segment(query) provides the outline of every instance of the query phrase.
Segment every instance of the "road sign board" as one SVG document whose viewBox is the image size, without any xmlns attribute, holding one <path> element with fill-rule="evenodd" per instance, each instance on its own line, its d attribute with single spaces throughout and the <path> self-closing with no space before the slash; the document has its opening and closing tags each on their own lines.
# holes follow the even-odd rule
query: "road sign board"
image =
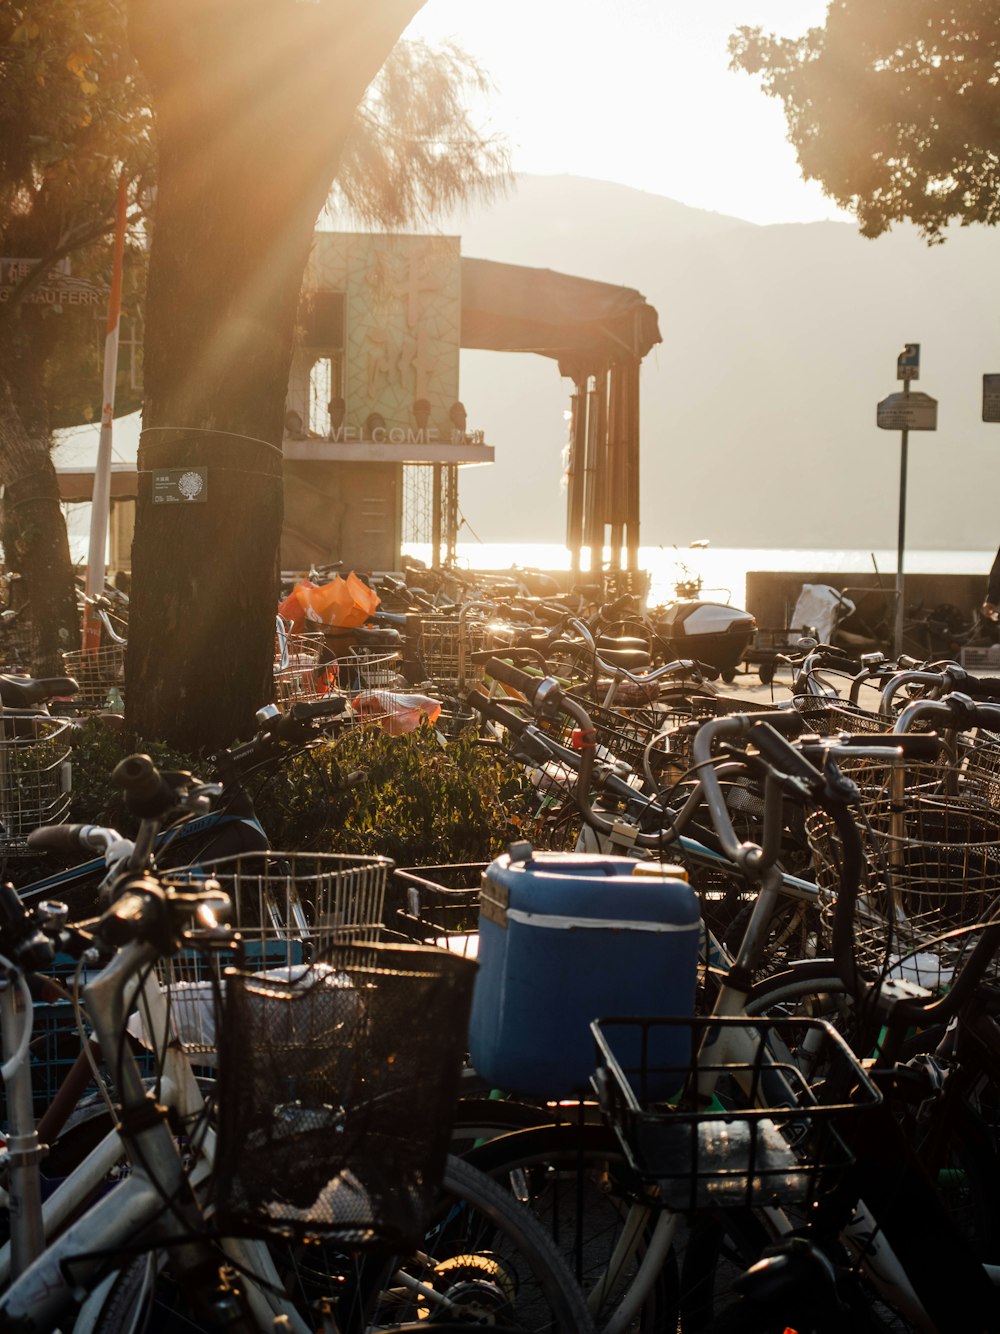
<svg viewBox="0 0 1000 1334">
<path fill-rule="evenodd" d="M 37 283 L 23 300 L 27 304 L 48 304 L 56 307 L 65 304 L 100 306 L 106 301 L 108 290 L 83 279 L 72 276 L 68 259 L 63 259 L 52 265 L 47 271 L 43 280 Z M 0 257 L 0 303 L 8 303 L 11 291 L 37 268 L 38 261 L 30 258 Z"/>
<path fill-rule="evenodd" d="M 995 423 L 1000 422 L 1000 374 L 983 374 L 983 394 L 982 421 Z"/>
<path fill-rule="evenodd" d="M 916 392 L 908 394 L 897 391 L 877 404 L 876 425 L 885 430 L 937 430 L 937 400 L 924 393 Z"/>
<path fill-rule="evenodd" d="M 897 379 L 904 381 L 913 381 L 919 378 L 920 344 L 905 344 L 897 360 Z"/>
</svg>

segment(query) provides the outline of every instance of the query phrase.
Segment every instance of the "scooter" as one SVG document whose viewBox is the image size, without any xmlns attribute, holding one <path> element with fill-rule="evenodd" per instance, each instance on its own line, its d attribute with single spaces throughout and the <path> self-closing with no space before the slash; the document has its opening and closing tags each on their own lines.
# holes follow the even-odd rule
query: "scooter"
<svg viewBox="0 0 1000 1334">
<path fill-rule="evenodd" d="M 756 619 L 748 612 L 724 602 L 705 597 L 706 593 L 729 592 L 721 589 L 704 589 L 701 574 L 680 561 L 678 578 L 675 586 L 676 600 L 656 610 L 654 628 L 663 650 L 670 657 L 695 659 L 715 668 L 727 684 L 734 681 L 738 664 L 743 660 L 757 629 Z M 709 545 L 705 539 L 690 544 L 692 550 L 704 549 Z"/>
<path fill-rule="evenodd" d="M 737 666 L 743 659 L 756 631 L 756 620 L 750 613 L 727 604 L 696 600 L 674 602 L 660 609 L 653 623 L 657 638 L 669 657 L 694 659 L 714 667 L 727 684 L 735 679 Z"/>
</svg>

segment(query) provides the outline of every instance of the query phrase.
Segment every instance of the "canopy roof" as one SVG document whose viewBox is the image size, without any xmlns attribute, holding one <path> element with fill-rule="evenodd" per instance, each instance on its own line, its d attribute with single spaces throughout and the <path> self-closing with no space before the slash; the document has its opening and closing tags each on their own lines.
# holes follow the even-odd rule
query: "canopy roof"
<svg viewBox="0 0 1000 1334">
<path fill-rule="evenodd" d="M 634 289 L 562 274 L 554 271 L 463 257 L 461 261 L 462 299 L 461 347 L 469 349 L 533 352 L 557 359 L 562 374 L 578 378 L 626 361 L 641 360 L 660 339 L 657 311 Z"/>
</svg>

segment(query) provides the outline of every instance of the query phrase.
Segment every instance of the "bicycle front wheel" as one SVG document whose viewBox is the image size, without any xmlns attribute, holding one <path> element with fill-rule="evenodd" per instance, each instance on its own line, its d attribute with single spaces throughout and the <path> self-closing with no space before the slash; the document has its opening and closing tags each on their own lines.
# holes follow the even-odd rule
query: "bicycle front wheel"
<svg viewBox="0 0 1000 1334">
<path fill-rule="evenodd" d="M 366 1259 L 348 1282 L 349 1293 L 337 1303 L 337 1319 L 345 1334 L 387 1334 L 409 1324 L 431 1329 L 439 1322 L 459 1326 L 465 1323 L 530 1334 L 596 1334 L 584 1296 L 557 1247 L 531 1212 L 481 1172 L 459 1158 L 449 1157 L 439 1203 L 419 1248 L 411 1255 L 393 1257 L 387 1264 Z M 324 1247 L 302 1247 L 290 1259 L 285 1288 L 295 1302 L 307 1299 L 313 1283 L 324 1284 Z M 332 1258 L 327 1274 L 344 1263 Z"/>
</svg>

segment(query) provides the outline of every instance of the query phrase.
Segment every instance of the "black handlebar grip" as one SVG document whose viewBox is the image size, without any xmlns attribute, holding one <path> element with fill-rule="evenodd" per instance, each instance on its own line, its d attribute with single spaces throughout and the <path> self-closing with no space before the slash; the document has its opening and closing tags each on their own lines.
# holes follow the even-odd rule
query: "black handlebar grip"
<svg viewBox="0 0 1000 1334">
<path fill-rule="evenodd" d="M 509 663 L 496 658 L 491 658 L 486 664 L 485 669 L 487 673 L 500 683 L 509 686 L 525 696 L 533 704 L 539 687 L 544 679 L 524 672 Z"/>
<path fill-rule="evenodd" d="M 136 754 L 123 759 L 112 772 L 112 782 L 123 790 L 129 809 L 141 818 L 154 818 L 164 814 L 176 804 L 176 793 L 167 783 L 149 756 L 142 754 Z"/>
<path fill-rule="evenodd" d="M 91 826 L 83 824 L 46 825 L 35 829 L 27 836 L 27 845 L 33 852 L 78 853 L 83 845 L 80 836 L 82 832 Z"/>
<path fill-rule="evenodd" d="M 994 699 L 1000 701 L 1000 678 L 986 677 L 975 677 L 967 674 L 962 681 L 962 692 L 974 699 L 982 701 Z"/>
<path fill-rule="evenodd" d="M 509 708 L 479 691 L 471 689 L 466 696 L 466 702 L 484 717 L 514 732 L 521 732 L 527 725 L 527 720 Z"/>
<path fill-rule="evenodd" d="M 904 757 L 911 760 L 933 762 L 937 761 L 942 751 L 942 741 L 936 733 L 896 735 L 895 739 L 901 746 Z"/>
<path fill-rule="evenodd" d="M 868 748 L 883 749 L 898 749 L 904 757 L 910 760 L 934 762 L 940 757 L 942 744 L 937 733 L 915 734 L 904 734 L 884 733 L 866 734 L 862 733 L 836 737 L 836 744 L 861 749 Z"/>
<path fill-rule="evenodd" d="M 820 669 L 824 666 L 832 670 L 841 670 L 855 674 L 863 670 L 862 664 L 854 657 L 845 650 L 837 646 L 821 644 L 811 652 L 819 661 Z"/>
<path fill-rule="evenodd" d="M 711 681 L 715 681 L 719 679 L 721 675 L 720 670 L 712 665 L 698 660 L 693 660 L 693 666 L 705 680 Z"/>
<path fill-rule="evenodd" d="M 795 710 L 780 709 L 778 710 L 766 710 L 756 714 L 748 715 L 753 723 L 765 722 L 782 735 L 796 737 L 811 730 L 807 718 Z"/>
<path fill-rule="evenodd" d="M 111 777 L 114 784 L 122 789 L 130 796 L 135 796 L 140 799 L 153 795 L 159 788 L 161 777 L 158 770 L 149 756 L 142 754 L 133 754 L 120 761 L 113 771 Z"/>
<path fill-rule="evenodd" d="M 804 781 L 813 791 L 819 791 L 826 785 L 823 775 L 801 752 L 794 747 L 767 721 L 760 720 L 752 725 L 751 740 L 763 757 L 782 772 Z"/>
<path fill-rule="evenodd" d="M 982 728 L 993 731 L 1000 731 L 1000 703 L 975 702 L 965 691 L 954 691 L 938 702 L 949 712 L 952 724 L 959 729 Z"/>
</svg>

